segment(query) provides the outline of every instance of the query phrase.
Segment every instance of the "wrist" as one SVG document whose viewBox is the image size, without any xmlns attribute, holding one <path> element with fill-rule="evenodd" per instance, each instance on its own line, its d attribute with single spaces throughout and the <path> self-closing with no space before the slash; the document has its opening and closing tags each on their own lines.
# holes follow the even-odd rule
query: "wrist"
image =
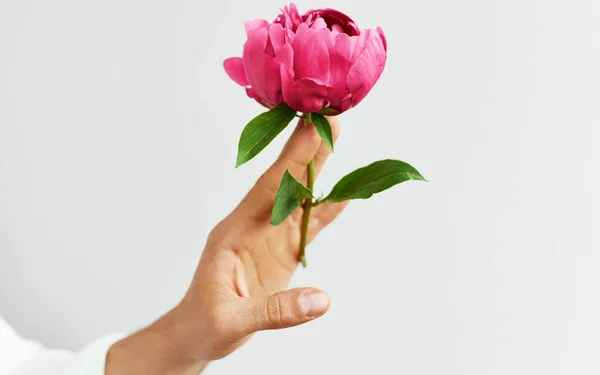
<svg viewBox="0 0 600 375">
<path fill-rule="evenodd" d="M 197 375 L 205 368 L 209 361 L 199 358 L 194 358 L 187 355 L 189 349 L 181 346 L 181 341 L 177 334 L 175 311 L 174 309 L 149 326 L 115 343 L 108 352 L 106 360 L 106 375 L 117 375 L 126 374 L 130 375 L 141 374 L 147 375 L 158 374 L 164 375 L 175 374 L 192 374 Z"/>
</svg>

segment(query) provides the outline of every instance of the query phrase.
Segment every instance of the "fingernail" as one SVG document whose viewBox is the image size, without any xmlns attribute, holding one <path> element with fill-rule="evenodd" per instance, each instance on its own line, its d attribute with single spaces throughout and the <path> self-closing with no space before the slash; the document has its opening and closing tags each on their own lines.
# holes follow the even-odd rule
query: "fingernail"
<svg viewBox="0 0 600 375">
<path fill-rule="evenodd" d="M 300 295 L 299 300 L 300 305 L 303 312 L 306 317 L 314 317 L 322 314 L 328 309 L 329 305 L 329 300 L 326 294 L 321 292 L 311 291 Z"/>
</svg>

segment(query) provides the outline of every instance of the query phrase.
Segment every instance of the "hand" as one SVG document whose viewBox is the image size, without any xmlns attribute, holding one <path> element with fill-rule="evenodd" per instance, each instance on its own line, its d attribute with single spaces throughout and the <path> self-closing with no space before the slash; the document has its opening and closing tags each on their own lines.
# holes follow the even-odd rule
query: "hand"
<svg viewBox="0 0 600 375">
<path fill-rule="evenodd" d="M 212 360 L 226 356 L 243 344 L 256 331 L 290 327 L 310 321 L 324 314 L 330 305 L 326 294 L 316 288 L 304 288 L 285 290 L 298 264 L 298 254 L 302 208 L 298 208 L 287 220 L 277 226 L 270 225 L 270 215 L 282 175 L 287 170 L 300 181 L 307 181 L 306 166 L 314 158 L 316 176 L 322 168 L 331 151 L 321 140 L 313 126 L 301 120 L 276 162 L 262 175 L 253 188 L 233 212 L 215 227 L 209 236 L 198 267 L 188 292 L 178 305 L 152 325 L 114 345 L 108 353 L 106 374 L 197 374 Z M 325 203 L 313 208 L 308 234 L 309 242 L 342 211 L 346 203 Z M 330 118 L 335 138 L 339 133 L 339 125 L 335 118 Z"/>
</svg>

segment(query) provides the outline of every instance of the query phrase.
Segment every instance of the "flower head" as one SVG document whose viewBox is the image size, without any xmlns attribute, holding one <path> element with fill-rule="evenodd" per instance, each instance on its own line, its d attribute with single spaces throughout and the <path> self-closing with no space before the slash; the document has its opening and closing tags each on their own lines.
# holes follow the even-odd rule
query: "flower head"
<svg viewBox="0 0 600 375">
<path fill-rule="evenodd" d="M 369 29 L 360 29 L 350 17 L 334 9 L 323 9 L 311 10 L 300 16 L 294 3 L 282 9 L 281 14 L 271 23 L 265 20 L 255 20 L 246 22 L 245 26 L 247 37 L 242 56 L 225 59 L 224 67 L 231 79 L 245 87 L 249 96 L 268 108 L 284 104 L 298 111 L 306 113 L 317 112 L 333 115 L 346 111 L 360 103 L 372 88 L 381 75 L 385 65 L 387 53 L 386 39 L 381 28 Z"/>
</svg>

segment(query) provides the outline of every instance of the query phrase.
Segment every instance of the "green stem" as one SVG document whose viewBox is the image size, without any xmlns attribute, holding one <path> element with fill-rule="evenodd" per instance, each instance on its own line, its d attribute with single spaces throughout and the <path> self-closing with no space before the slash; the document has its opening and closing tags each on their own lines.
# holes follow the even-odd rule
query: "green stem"
<svg viewBox="0 0 600 375">
<path fill-rule="evenodd" d="M 305 254 L 305 250 L 307 239 L 308 225 L 309 227 L 311 208 L 312 210 L 313 203 L 311 198 L 304 200 L 303 205 L 303 212 L 300 243 L 299 256 L 300 261 L 305 268 L 307 265 Z M 314 180 L 314 160 L 311 160 L 307 167 L 307 186 L 312 192 Z"/>
</svg>

